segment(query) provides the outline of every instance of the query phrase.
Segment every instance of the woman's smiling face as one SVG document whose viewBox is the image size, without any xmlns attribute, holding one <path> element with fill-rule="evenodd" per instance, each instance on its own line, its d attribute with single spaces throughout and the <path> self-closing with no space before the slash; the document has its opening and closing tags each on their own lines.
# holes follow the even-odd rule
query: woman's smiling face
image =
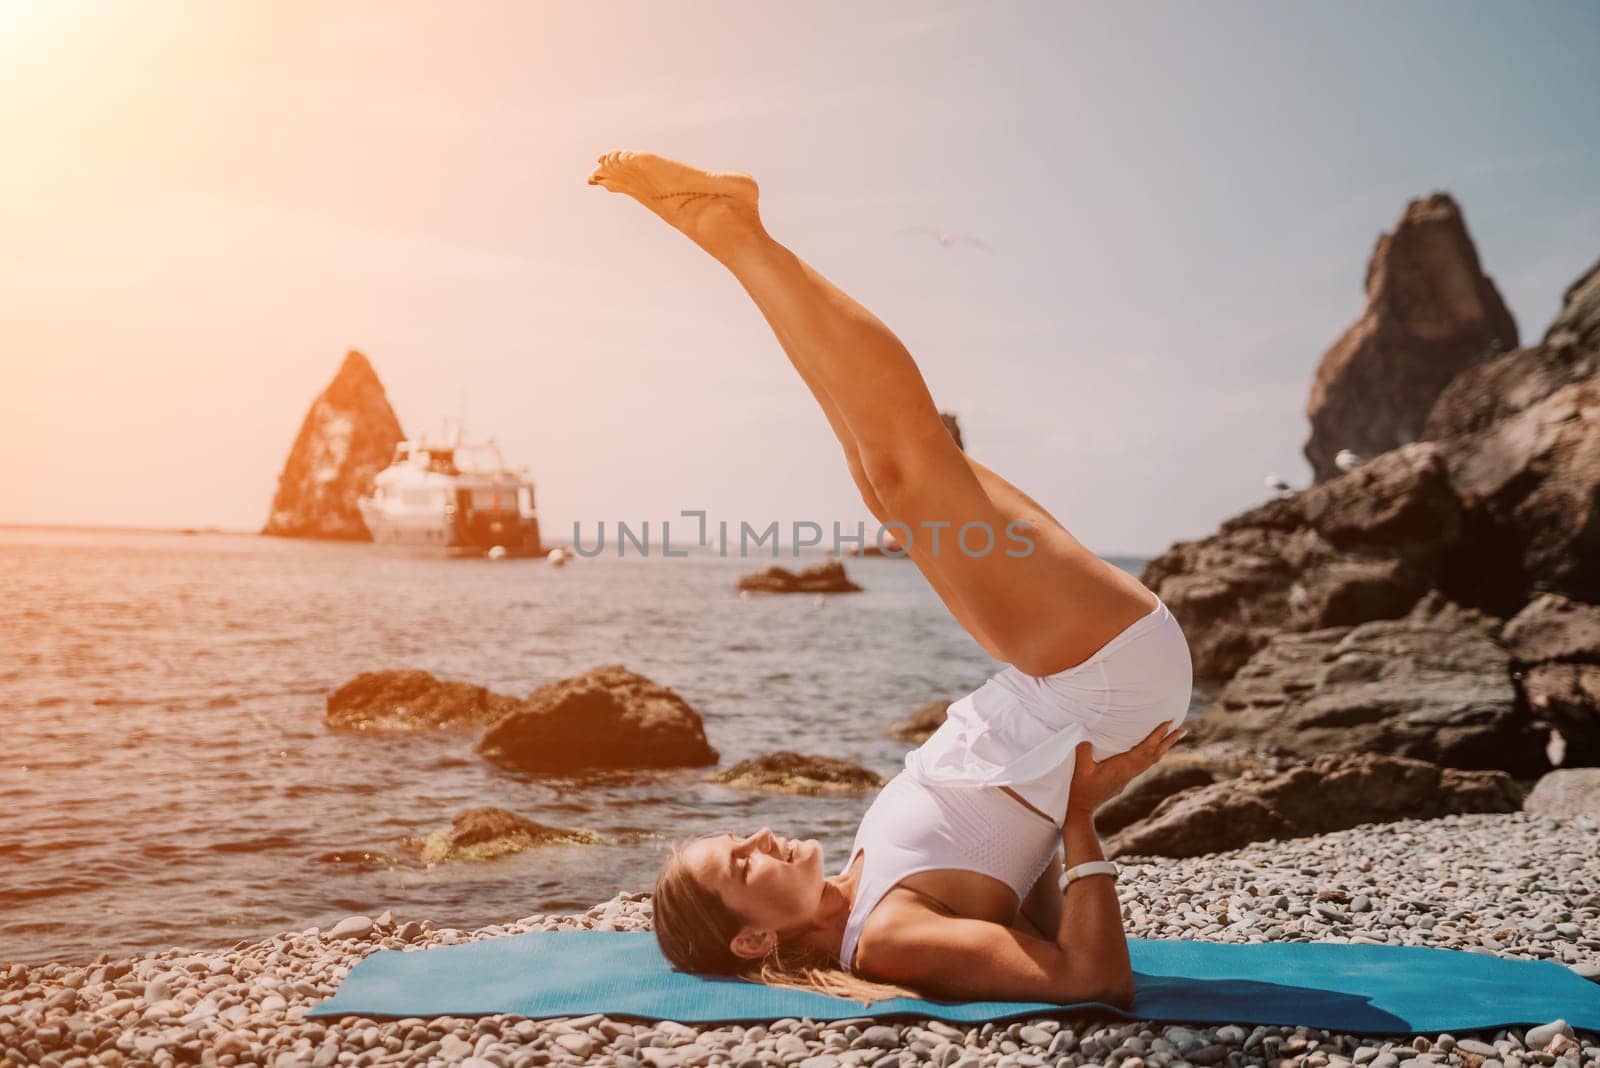
<svg viewBox="0 0 1600 1068">
<path fill-rule="evenodd" d="M 726 906 L 744 918 L 749 928 L 780 933 L 806 925 L 816 912 L 821 901 L 824 881 L 822 849 L 818 841 L 781 838 L 766 827 L 744 838 L 729 834 L 700 838 L 684 847 L 681 859 L 698 883 L 719 896 Z"/>
</svg>

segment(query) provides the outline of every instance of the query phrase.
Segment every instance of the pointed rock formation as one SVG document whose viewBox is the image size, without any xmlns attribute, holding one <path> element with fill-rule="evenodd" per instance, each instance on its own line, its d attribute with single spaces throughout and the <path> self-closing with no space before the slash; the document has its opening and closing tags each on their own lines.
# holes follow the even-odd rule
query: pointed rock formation
<svg viewBox="0 0 1600 1068">
<path fill-rule="evenodd" d="M 1393 233 L 1380 236 L 1366 275 L 1367 308 L 1322 358 L 1306 407 L 1313 429 L 1304 450 L 1318 482 L 1340 474 L 1334 457 L 1346 448 L 1368 458 L 1421 438 L 1432 406 L 1451 379 L 1465 369 L 1518 344 L 1516 325 L 1491 279 L 1484 275 L 1458 206 L 1446 193 L 1410 202 Z"/>
<path fill-rule="evenodd" d="M 356 503 L 361 496 L 371 492 L 375 475 L 389 464 L 404 434 L 375 371 L 362 353 L 351 349 L 331 384 L 316 398 L 303 423 L 284 466 L 263 534 L 291 537 L 371 540 Z"/>
</svg>

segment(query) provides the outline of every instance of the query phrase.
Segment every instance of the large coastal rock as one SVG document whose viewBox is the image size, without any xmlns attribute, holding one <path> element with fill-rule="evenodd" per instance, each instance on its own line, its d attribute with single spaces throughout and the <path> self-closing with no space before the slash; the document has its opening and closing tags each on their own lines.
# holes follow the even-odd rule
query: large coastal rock
<svg viewBox="0 0 1600 1068">
<path fill-rule="evenodd" d="M 264 535 L 355 540 L 371 540 L 359 512 L 358 499 L 372 491 L 374 476 L 391 462 L 397 445 L 405 435 L 371 364 L 361 352 L 350 350 L 332 383 L 316 398 L 304 420 L 281 473 Z"/>
<path fill-rule="evenodd" d="M 1556 594 L 1544 594 L 1531 602 L 1503 628 L 1502 637 L 1518 669 L 1512 676 L 1533 716 L 1547 723 L 1561 735 L 1561 763 L 1568 765 L 1600 765 L 1600 605 L 1574 601 Z"/>
<path fill-rule="evenodd" d="M 1145 566 L 1141 577 L 1173 610 L 1188 636 L 1197 677 L 1226 680 L 1274 635 L 1402 616 L 1439 580 L 1445 548 L 1460 528 L 1460 506 L 1450 487 L 1446 460 L 1436 444 L 1415 443 L 1390 452 L 1347 474 L 1287 498 L 1270 501 L 1223 523 L 1216 536 L 1177 543 Z"/>
<path fill-rule="evenodd" d="M 1521 665 L 1534 665 L 1555 662 L 1600 664 L 1600 605 L 1572 600 L 1557 594 L 1545 594 L 1530 602 L 1503 627 L 1502 637 L 1514 659 Z"/>
<path fill-rule="evenodd" d="M 805 795 L 862 793 L 883 787 L 885 781 L 880 775 L 858 765 L 831 757 L 800 754 L 785 750 L 743 761 L 712 777 L 710 781 L 730 786 L 784 793 Z"/>
<path fill-rule="evenodd" d="M 1366 272 L 1367 308 L 1322 358 L 1306 407 L 1313 430 L 1304 450 L 1318 481 L 1339 475 L 1335 456 L 1346 448 L 1368 457 L 1420 438 L 1433 402 L 1456 374 L 1497 352 L 1517 347 L 1517 327 L 1492 281 L 1483 272 L 1457 203 L 1444 193 L 1409 202 L 1395 230 L 1380 236 Z"/>
<path fill-rule="evenodd" d="M 1160 762 L 1133 779 L 1125 790 L 1094 812 L 1096 828 L 1102 836 L 1109 836 L 1147 817 L 1168 798 L 1189 789 L 1237 777 L 1247 771 L 1261 771 L 1267 768 L 1262 761 L 1228 754 L 1206 753 L 1181 750 L 1167 754 Z"/>
<path fill-rule="evenodd" d="M 1225 743 L 1308 759 L 1326 753 L 1377 752 L 1422 759 L 1457 768 L 1498 769 L 1529 778 L 1547 769 L 1548 728 L 1520 705 L 1510 676 L 1511 658 L 1498 640 L 1498 621 L 1474 611 L 1458 608 L 1432 593 L 1404 618 L 1274 636 L 1223 688 L 1211 710 L 1189 727 L 1196 742 Z"/>
<path fill-rule="evenodd" d="M 602 839 L 590 831 L 549 826 L 496 807 L 484 806 L 463 811 L 454 818 L 451 827 L 432 832 L 422 839 L 405 839 L 400 847 L 416 854 L 424 864 L 466 860 L 486 860 L 549 844 L 594 844 Z"/>
<path fill-rule="evenodd" d="M 1464 537 L 1452 548 L 1443 579 L 1448 590 L 1473 594 L 1476 604 L 1501 614 L 1511 614 L 1538 592 L 1557 592 L 1580 600 L 1600 602 L 1600 374 L 1560 388 L 1543 399 L 1473 435 L 1450 440 L 1448 452 L 1451 482 L 1457 495 L 1466 505 Z"/>
<path fill-rule="evenodd" d="M 1560 819 L 1570 819 L 1584 815 L 1600 824 L 1600 768 L 1556 769 L 1543 776 L 1536 784 L 1525 801 L 1524 809 L 1531 814 Z"/>
<path fill-rule="evenodd" d="M 719 754 L 707 742 L 701 717 L 675 692 L 617 664 L 601 666 L 540 688 L 488 729 L 477 746 L 478 753 L 495 765 L 518 770 L 562 774 L 594 770 L 658 768 L 715 764 Z"/>
<path fill-rule="evenodd" d="M 328 696 L 325 723 L 331 728 L 364 731 L 403 731 L 479 727 L 488 724 L 519 706 L 518 700 L 466 682 L 441 680 L 422 670 L 391 670 L 359 674 Z"/>
<path fill-rule="evenodd" d="M 1461 373 L 1441 395 L 1429 417 L 1426 436 L 1439 440 L 1449 455 L 1452 487 L 1464 503 L 1463 535 L 1447 562 L 1445 580 L 1456 597 L 1506 616 L 1515 613 L 1528 598 L 1549 590 L 1587 601 L 1600 601 L 1600 267 L 1599 263 L 1567 289 L 1562 310 L 1539 344 L 1502 355 Z"/>
<path fill-rule="evenodd" d="M 806 568 L 797 573 L 778 566 L 769 567 L 759 572 L 741 577 L 737 587 L 742 591 L 769 593 L 822 593 L 859 592 L 862 588 L 847 577 L 842 563 L 834 558 L 820 564 Z"/>
<path fill-rule="evenodd" d="M 1248 773 L 1241 777 L 1183 791 L 1167 799 L 1146 819 L 1112 836 L 1105 845 L 1109 856 L 1140 855 L 1191 857 L 1237 848 L 1254 841 L 1300 837 L 1363 825 L 1410 818 L 1432 818 L 1449 814 L 1517 811 L 1522 796 L 1509 776 L 1495 771 L 1465 771 L 1400 757 L 1366 753 L 1355 755 L 1330 755 L 1276 773 Z"/>
<path fill-rule="evenodd" d="M 1568 290 L 1565 306 L 1542 343 L 1468 367 L 1439 395 L 1424 431 L 1431 440 L 1403 445 L 1352 471 L 1226 520 L 1213 537 L 1178 543 L 1147 565 L 1141 577 L 1172 606 L 1190 638 L 1197 676 L 1226 680 L 1274 634 L 1397 617 L 1425 591 L 1436 588 L 1453 601 L 1508 618 L 1543 591 L 1600 603 L 1600 271 L 1598 266 Z"/>
<path fill-rule="evenodd" d="M 1441 393 L 1428 416 L 1423 436 L 1433 441 L 1481 431 L 1511 415 L 1520 412 L 1567 385 L 1588 379 L 1600 372 L 1600 261 L 1564 293 L 1563 307 L 1539 344 L 1509 351 L 1459 372 Z"/>
<path fill-rule="evenodd" d="M 1534 667 L 1521 674 L 1518 682 L 1531 713 L 1559 733 L 1561 738 L 1559 763 L 1568 766 L 1600 766 L 1600 664 L 1549 663 Z"/>
</svg>

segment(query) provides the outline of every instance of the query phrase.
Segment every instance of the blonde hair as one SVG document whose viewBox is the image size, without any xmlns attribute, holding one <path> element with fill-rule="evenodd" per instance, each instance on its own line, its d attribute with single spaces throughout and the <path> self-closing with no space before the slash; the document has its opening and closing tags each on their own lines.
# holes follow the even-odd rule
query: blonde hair
<svg viewBox="0 0 1600 1068">
<path fill-rule="evenodd" d="M 744 925 L 744 919 L 695 877 L 681 858 L 688 841 L 678 843 L 661 867 L 653 892 L 654 932 L 663 954 L 676 970 L 697 974 L 730 975 L 766 985 L 802 990 L 860 1001 L 865 1007 L 874 1001 L 897 997 L 921 997 L 915 991 L 866 979 L 842 968 L 834 957 L 809 945 L 778 943 L 761 959 L 744 959 L 733 952 L 730 943 Z"/>
</svg>

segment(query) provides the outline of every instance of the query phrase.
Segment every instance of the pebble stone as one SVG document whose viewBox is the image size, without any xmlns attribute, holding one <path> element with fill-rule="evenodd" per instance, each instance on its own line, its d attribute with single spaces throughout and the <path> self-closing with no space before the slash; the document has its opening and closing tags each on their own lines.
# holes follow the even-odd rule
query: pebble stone
<svg viewBox="0 0 1600 1068">
<path fill-rule="evenodd" d="M 305 1019 L 363 956 L 378 949 L 418 950 L 540 930 L 586 929 L 647 930 L 652 922 L 648 894 L 626 892 L 581 914 L 535 915 L 466 932 L 424 919 L 352 916 L 328 928 L 281 934 L 223 952 L 174 949 L 115 961 L 0 965 L 0 1065 L 69 1068 L 204 1065 L 220 1068 L 337 1068 L 396 1065 L 520 1068 L 590 1064 L 618 1068 L 709 1068 L 778 1065 L 806 1068 L 1059 1068 L 1104 1063 L 1123 1068 L 1270 1065 L 1328 1068 L 1458 1065 L 1468 1068 L 1574 1068 L 1600 1064 L 1600 1036 L 1555 1019 L 1533 1027 L 1419 1036 L 1332 1034 L 1311 1028 L 1251 1025 L 1177 1026 L 1082 1014 L 962 1025 L 936 1020 L 786 1020 L 696 1027 L 589 1016 L 552 1021 L 507 1016 L 388 1019 Z M 1138 937 L 1242 942 L 1319 940 L 1446 947 L 1563 964 L 1580 975 L 1600 976 L 1600 825 L 1583 819 L 1561 822 L 1518 813 L 1383 824 L 1186 860 L 1123 858 L 1120 885 L 1129 932 Z"/>
</svg>

